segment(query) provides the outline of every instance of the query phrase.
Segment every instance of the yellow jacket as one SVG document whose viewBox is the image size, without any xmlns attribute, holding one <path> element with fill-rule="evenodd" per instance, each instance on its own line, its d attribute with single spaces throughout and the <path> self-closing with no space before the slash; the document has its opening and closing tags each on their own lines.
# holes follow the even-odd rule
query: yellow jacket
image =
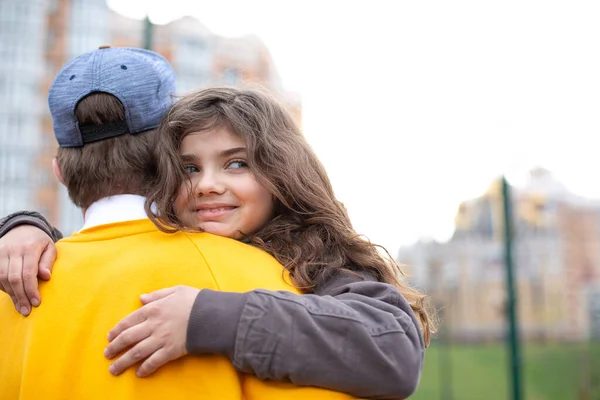
<svg viewBox="0 0 600 400">
<path fill-rule="evenodd" d="M 148 219 L 96 226 L 57 243 L 58 254 L 51 281 L 40 285 L 43 304 L 26 318 L 17 313 L 10 298 L 2 292 L 0 296 L 0 398 L 4 400 L 104 399 L 236 399 L 257 400 L 350 398 L 346 395 L 322 389 L 297 387 L 287 383 L 263 382 L 254 377 L 238 373 L 225 356 L 185 357 L 169 363 L 149 378 L 140 379 L 135 376 L 135 369 L 130 369 L 120 376 L 114 378 L 108 371 L 110 361 L 104 358 L 103 351 L 107 343 L 106 335 L 119 320 L 140 307 L 139 295 L 163 288 L 180 284 L 209 289 L 243 292 L 258 288 L 296 292 L 284 279 L 282 266 L 268 254 L 237 241 L 204 233 L 194 234 L 180 232 L 170 235 L 159 232 Z"/>
</svg>

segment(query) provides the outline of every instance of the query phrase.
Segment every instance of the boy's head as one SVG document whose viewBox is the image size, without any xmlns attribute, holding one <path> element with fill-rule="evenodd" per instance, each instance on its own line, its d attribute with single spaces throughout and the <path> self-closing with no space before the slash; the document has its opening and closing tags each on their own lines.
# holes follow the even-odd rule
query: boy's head
<svg viewBox="0 0 600 400">
<path fill-rule="evenodd" d="M 118 194 L 146 194 L 146 188 L 155 175 L 154 138 L 156 129 L 172 104 L 175 91 L 175 77 L 170 65 L 163 57 L 153 52 L 141 49 L 104 47 L 79 56 L 64 66 L 55 78 L 49 92 L 49 105 L 59 149 L 53 166 L 58 178 L 67 188 L 71 199 L 77 206 L 85 208 L 101 198 Z"/>
</svg>

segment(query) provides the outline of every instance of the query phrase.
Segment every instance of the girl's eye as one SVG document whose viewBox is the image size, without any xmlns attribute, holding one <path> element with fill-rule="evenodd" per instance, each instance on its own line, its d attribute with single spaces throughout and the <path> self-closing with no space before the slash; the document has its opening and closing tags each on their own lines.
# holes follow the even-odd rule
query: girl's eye
<svg viewBox="0 0 600 400">
<path fill-rule="evenodd" d="M 198 173 L 199 171 L 199 170 L 196 166 L 192 165 L 185 165 L 184 168 L 185 172 L 189 174 L 194 173 Z"/>
<path fill-rule="evenodd" d="M 238 160 L 237 160 L 230 162 L 227 166 L 227 168 L 236 169 L 247 168 L 248 166 L 248 164 L 244 161 Z"/>
</svg>

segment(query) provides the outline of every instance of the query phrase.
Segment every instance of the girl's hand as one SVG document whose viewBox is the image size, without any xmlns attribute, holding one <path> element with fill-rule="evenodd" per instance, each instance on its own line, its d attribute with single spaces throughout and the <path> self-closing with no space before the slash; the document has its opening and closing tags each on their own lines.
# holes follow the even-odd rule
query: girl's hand
<svg viewBox="0 0 600 400">
<path fill-rule="evenodd" d="M 30 225 L 20 225 L 7 232 L 0 240 L 0 289 L 10 296 L 18 312 L 25 316 L 30 314 L 32 306 L 36 307 L 42 302 L 38 288 L 38 279 L 49 280 L 53 264 L 57 256 L 55 245 L 50 237 L 45 232 L 38 228 Z"/>
<path fill-rule="evenodd" d="M 105 349 L 105 355 L 108 359 L 112 359 L 127 349 L 110 367 L 109 371 L 117 376 L 138 362 L 143 361 L 141 365 L 137 370 L 137 377 L 147 377 L 169 361 L 174 360 L 187 354 L 186 345 L 186 336 L 189 317 L 196 297 L 200 290 L 186 286 L 177 286 L 160 290 L 141 296 L 141 300 L 144 306 L 121 320 L 108 334 L 109 345 Z"/>
</svg>

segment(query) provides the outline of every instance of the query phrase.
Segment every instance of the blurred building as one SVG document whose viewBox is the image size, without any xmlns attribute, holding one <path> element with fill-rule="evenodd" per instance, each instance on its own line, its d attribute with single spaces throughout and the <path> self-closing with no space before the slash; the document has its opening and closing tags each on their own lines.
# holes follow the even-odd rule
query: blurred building
<svg viewBox="0 0 600 400">
<path fill-rule="evenodd" d="M 528 339 L 541 340 L 579 340 L 591 337 L 600 338 L 600 201 L 585 200 L 571 193 L 546 170 L 538 169 L 531 172 L 529 181 L 525 187 L 512 189 L 514 228 L 514 258 L 518 303 L 518 314 L 522 336 Z M 506 303 L 505 270 L 504 265 L 502 203 L 500 181 L 495 181 L 481 197 L 461 203 L 456 218 L 454 236 L 447 243 L 421 242 L 413 246 L 401 249 L 398 260 L 410 266 L 414 283 L 428 291 L 432 296 L 437 306 L 443 308 L 443 325 L 447 333 L 456 339 L 473 340 L 495 340 L 504 336 L 506 329 L 505 307 Z"/>
<path fill-rule="evenodd" d="M 103 45 L 141 47 L 150 41 L 151 47 L 169 60 L 177 74 L 179 94 L 203 87 L 218 85 L 245 86 L 259 85 L 270 90 L 284 102 L 300 125 L 301 119 L 301 106 L 297 96 L 284 90 L 268 49 L 257 37 L 224 38 L 213 34 L 195 18 L 185 17 L 162 26 L 151 26 L 144 21 L 127 18 L 110 10 L 104 0 L 0 0 L 0 217 L 12 212 L 25 209 L 40 211 L 67 234 L 79 228 L 82 223 L 81 212 L 72 205 L 63 187 L 57 183 L 49 166 L 57 147 L 47 106 L 47 92 L 54 76 L 66 62 L 78 55 Z"/>
<path fill-rule="evenodd" d="M 41 133 L 43 116 L 47 107 L 41 93 L 47 70 L 45 62 L 46 42 L 46 17 L 49 11 L 47 2 L 43 0 L 34 1 L 2 0 L 0 6 L 0 215 L 4 215 L 12 211 L 36 204 L 36 190 L 47 185 L 46 176 L 37 172 L 40 168 L 38 157 L 40 146 L 43 141 Z"/>
</svg>

